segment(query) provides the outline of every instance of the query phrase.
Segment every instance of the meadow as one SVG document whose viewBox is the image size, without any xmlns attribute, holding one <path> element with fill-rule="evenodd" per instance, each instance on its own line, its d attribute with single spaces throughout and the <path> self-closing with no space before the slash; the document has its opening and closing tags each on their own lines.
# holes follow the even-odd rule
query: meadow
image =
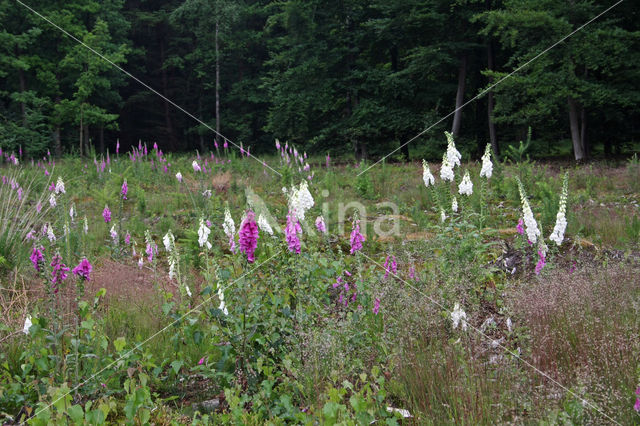
<svg viewBox="0 0 640 426">
<path fill-rule="evenodd" d="M 441 163 L 358 163 L 328 156 L 309 157 L 284 142 L 260 159 L 221 147 L 206 153 L 166 154 L 152 142 L 104 156 L 25 159 L 13 153 L 2 153 L 0 196 L 0 421 L 4 424 L 371 424 L 631 424 L 640 422 L 640 279 L 640 162 L 636 158 L 578 165 L 562 162 L 536 162 L 524 157 L 497 160 L 488 149 L 482 162 L 461 157 L 451 139 Z"/>
</svg>

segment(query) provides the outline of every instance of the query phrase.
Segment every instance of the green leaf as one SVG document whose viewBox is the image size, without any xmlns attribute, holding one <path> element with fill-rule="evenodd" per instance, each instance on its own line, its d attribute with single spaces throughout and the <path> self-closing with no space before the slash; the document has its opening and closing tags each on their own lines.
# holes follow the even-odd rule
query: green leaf
<svg viewBox="0 0 640 426">
<path fill-rule="evenodd" d="M 179 371 L 183 365 L 185 363 L 181 360 L 174 360 L 170 365 L 176 375 L 180 372 Z"/>
<path fill-rule="evenodd" d="M 123 337 L 119 337 L 113 342 L 116 350 L 116 352 L 120 352 L 125 348 L 126 344 L 126 339 Z"/>
</svg>

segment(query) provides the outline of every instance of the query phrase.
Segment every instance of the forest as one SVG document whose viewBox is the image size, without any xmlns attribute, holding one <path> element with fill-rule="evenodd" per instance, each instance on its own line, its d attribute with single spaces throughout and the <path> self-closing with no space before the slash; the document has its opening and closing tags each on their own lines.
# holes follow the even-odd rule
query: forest
<svg viewBox="0 0 640 426">
<path fill-rule="evenodd" d="M 123 151 L 139 141 L 157 143 L 167 151 L 208 150 L 226 140 L 251 148 L 252 153 L 268 152 L 278 138 L 309 152 L 376 159 L 400 147 L 395 158 L 436 158 L 444 145 L 442 131 L 452 132 L 466 156 L 478 158 L 489 141 L 495 154 L 532 133 L 532 152 L 540 156 L 563 156 L 581 161 L 591 156 L 613 155 L 633 151 L 639 135 L 640 65 L 639 7 L 631 1 L 609 2 L 586 0 L 404 0 L 278 1 L 256 0 L 104 0 L 1 0 L 0 5 L 0 144 L 2 149 L 37 158 L 50 150 L 54 155 L 114 152 L 121 143 Z M 411 145 L 405 142 L 422 133 Z M 103 55 L 107 62 L 86 47 Z"/>
</svg>

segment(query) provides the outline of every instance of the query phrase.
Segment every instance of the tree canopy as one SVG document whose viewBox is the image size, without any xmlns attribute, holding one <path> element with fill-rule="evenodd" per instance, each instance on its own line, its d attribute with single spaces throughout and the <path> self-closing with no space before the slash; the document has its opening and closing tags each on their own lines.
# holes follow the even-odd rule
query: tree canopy
<svg viewBox="0 0 640 426">
<path fill-rule="evenodd" d="M 623 2 L 542 55 L 536 56 L 614 4 L 590 0 L 448 0 L 344 0 L 338 1 L 316 0 L 188 0 L 30 1 L 28 5 L 201 120 L 206 126 L 191 118 L 43 20 L 28 9 L 10 0 L 0 0 L 0 146 L 33 157 L 47 151 L 80 153 L 113 149 L 118 138 L 125 147 L 143 141 L 157 142 L 167 150 L 210 149 L 216 136 L 208 127 L 230 139 L 252 147 L 252 152 L 268 151 L 277 137 L 309 151 L 377 158 L 397 147 L 450 113 L 456 111 L 398 153 L 433 158 L 445 142 L 441 132 L 451 131 L 468 154 L 479 155 L 490 140 L 496 152 L 501 146 L 524 138 L 529 127 L 533 129 L 534 146 L 548 155 L 569 147 L 576 161 L 588 158 L 596 148 L 607 154 L 632 147 L 638 136 L 640 89 L 640 16 L 632 2 Z"/>
</svg>

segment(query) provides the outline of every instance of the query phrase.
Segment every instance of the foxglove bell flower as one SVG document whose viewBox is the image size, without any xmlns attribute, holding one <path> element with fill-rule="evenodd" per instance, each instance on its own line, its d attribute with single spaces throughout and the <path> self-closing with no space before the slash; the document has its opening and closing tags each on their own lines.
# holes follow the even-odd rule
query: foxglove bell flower
<svg viewBox="0 0 640 426">
<path fill-rule="evenodd" d="M 52 242 L 56 241 L 56 237 L 53 230 L 53 227 L 49 224 L 47 227 L 46 232 L 47 230 L 47 238 L 48 238 L 50 242 Z"/>
<path fill-rule="evenodd" d="M 225 233 L 229 240 L 230 249 L 234 254 L 236 249 L 235 244 L 235 225 L 229 210 L 227 206 L 225 209 L 225 217 L 223 225 L 223 229 Z"/>
<path fill-rule="evenodd" d="M 537 239 L 541 234 L 528 201 L 524 188 L 519 178 L 517 181 L 521 199 L 524 219 L 525 229 L 528 239 L 532 244 L 536 243 Z"/>
<path fill-rule="evenodd" d="M 22 332 L 27 335 L 29 334 L 29 331 L 32 325 L 32 320 L 30 315 L 27 315 L 25 319 L 25 320 Z"/>
<path fill-rule="evenodd" d="M 255 221 L 255 215 L 253 211 L 249 210 L 246 214 L 246 216 L 240 227 L 239 234 L 239 244 L 242 252 L 246 254 L 249 263 L 253 263 L 255 260 L 254 254 L 257 247 L 257 240 L 259 236 L 258 226 Z"/>
<path fill-rule="evenodd" d="M 127 196 L 128 188 L 127 180 L 125 179 L 122 186 L 121 191 L 121 195 L 123 200 L 127 200 Z"/>
<path fill-rule="evenodd" d="M 365 239 L 364 235 L 361 234 L 360 229 L 360 221 L 356 219 L 353 223 L 352 227 L 352 231 L 350 237 L 350 244 L 351 248 L 350 250 L 350 254 L 353 254 L 359 251 L 363 248 L 363 243 Z"/>
<path fill-rule="evenodd" d="M 53 268 L 51 278 L 52 289 L 54 293 L 58 293 L 59 285 L 68 277 L 67 272 L 69 272 L 69 268 L 63 263 L 60 255 L 56 254 L 53 258 L 50 266 Z"/>
<path fill-rule="evenodd" d="M 212 247 L 211 243 L 208 240 L 209 235 L 211 231 L 209 227 L 208 228 L 204 221 L 201 217 L 200 222 L 200 226 L 198 230 L 198 237 L 199 235 L 198 242 L 200 247 L 202 247 L 206 246 L 207 249 L 211 249 Z"/>
<path fill-rule="evenodd" d="M 51 208 L 52 208 L 56 207 L 57 203 L 56 198 L 54 193 L 52 193 L 51 195 L 50 193 L 49 201 Z"/>
<path fill-rule="evenodd" d="M 44 249 L 41 247 L 35 247 L 34 245 L 30 259 L 33 265 L 35 270 L 39 272 L 41 271 L 41 264 L 42 264 L 44 260 L 44 256 L 42 250 Z"/>
<path fill-rule="evenodd" d="M 57 195 L 66 193 L 65 189 L 65 185 L 61 177 L 58 177 L 55 187 L 55 194 L 57 194 Z"/>
<path fill-rule="evenodd" d="M 447 139 L 448 143 L 446 154 L 452 168 L 456 166 L 456 165 L 460 166 L 461 155 L 459 151 L 456 149 L 455 144 L 453 137 L 451 133 L 445 131 L 445 135 Z"/>
<path fill-rule="evenodd" d="M 454 195 L 452 202 L 452 210 L 453 212 L 457 212 L 458 210 L 458 203 L 456 198 Z"/>
<path fill-rule="evenodd" d="M 114 245 L 118 245 L 118 235 L 114 224 L 110 230 L 110 235 L 114 244 Z"/>
<path fill-rule="evenodd" d="M 183 177 L 181 173 L 179 172 L 177 172 L 175 176 L 176 176 L 177 179 L 181 184 L 183 180 Z"/>
<path fill-rule="evenodd" d="M 194 172 L 200 172 L 201 170 L 201 168 L 196 159 L 192 163 L 192 165 Z"/>
<path fill-rule="evenodd" d="M 447 156 L 447 153 L 445 152 L 440 170 L 440 176 L 443 181 L 447 181 L 452 182 L 454 179 L 454 175 L 453 166 Z"/>
<path fill-rule="evenodd" d="M 487 144 L 484 155 L 482 157 L 482 167 L 480 173 L 480 177 L 486 177 L 488 180 L 492 176 L 492 172 L 493 166 L 491 160 L 491 148 L 490 144 Z"/>
<path fill-rule="evenodd" d="M 224 294 L 221 287 L 219 285 L 217 292 L 218 297 L 220 302 L 219 308 L 223 313 L 223 314 L 228 316 L 228 310 L 225 303 L 224 298 Z"/>
<path fill-rule="evenodd" d="M 285 229 L 285 233 L 289 251 L 300 255 L 301 248 L 301 244 L 298 235 L 300 233 L 302 233 L 302 230 L 296 215 L 291 211 L 287 216 L 287 223 Z"/>
<path fill-rule="evenodd" d="M 103 211 L 103 216 L 105 223 L 107 223 L 108 224 L 111 220 L 111 212 L 107 204 L 105 207 Z"/>
<path fill-rule="evenodd" d="M 459 192 L 461 195 L 465 195 L 469 196 L 472 195 L 473 191 L 473 184 L 470 178 L 470 176 L 468 170 L 467 170 L 464 175 L 463 179 L 460 184 L 459 187 Z"/>
<path fill-rule="evenodd" d="M 92 266 L 89 261 L 85 258 L 83 258 L 79 264 L 72 270 L 73 274 L 87 281 L 90 281 L 90 275 L 92 270 Z"/>
<path fill-rule="evenodd" d="M 428 164 L 423 158 L 423 180 L 426 187 L 429 187 L 430 185 L 434 185 L 435 181 L 435 179 L 429 168 Z"/>
<path fill-rule="evenodd" d="M 315 224 L 318 231 L 324 234 L 328 233 L 327 232 L 326 224 L 325 224 L 323 216 L 318 216 L 316 219 Z"/>
<path fill-rule="evenodd" d="M 375 299 L 373 310 L 372 310 L 375 315 L 376 315 L 379 313 L 380 305 L 380 300 L 377 296 Z"/>
<path fill-rule="evenodd" d="M 564 234 L 567 226 L 566 213 L 567 198 L 568 188 L 568 174 L 565 174 L 562 191 L 560 198 L 559 207 L 554 228 L 551 235 L 550 235 L 549 239 L 555 242 L 558 247 L 562 244 L 564 238 Z"/>
</svg>

